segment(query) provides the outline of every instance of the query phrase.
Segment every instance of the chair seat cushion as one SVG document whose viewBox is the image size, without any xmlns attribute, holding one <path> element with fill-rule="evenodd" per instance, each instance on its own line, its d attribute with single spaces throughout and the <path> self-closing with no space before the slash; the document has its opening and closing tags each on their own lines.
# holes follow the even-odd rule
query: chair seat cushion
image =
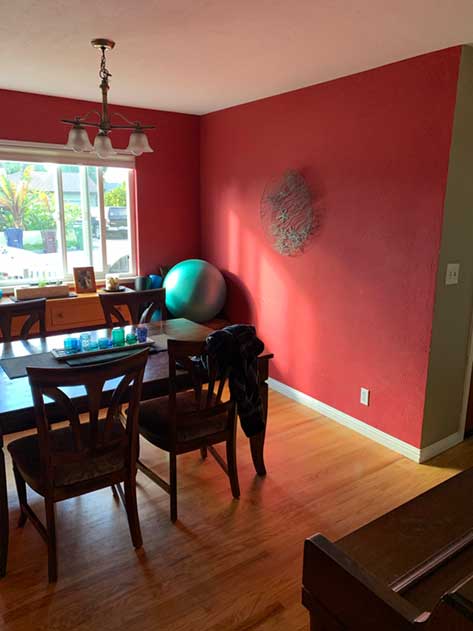
<svg viewBox="0 0 473 631">
<path fill-rule="evenodd" d="M 71 462 L 56 464 L 54 472 L 54 487 L 62 487 L 95 479 L 122 470 L 125 466 L 125 453 L 123 447 L 119 446 L 114 448 L 89 454 L 78 460 L 71 458 Z M 15 440 L 8 445 L 8 449 L 16 466 L 24 479 L 35 491 L 42 493 L 43 483 L 41 472 L 39 441 L 38 435 L 34 434 Z M 50 431 L 50 437 L 52 449 L 55 454 L 74 451 L 73 437 L 70 427 Z M 118 440 L 126 438 L 125 429 L 118 421 L 113 424 L 109 440 Z M 82 444 L 86 449 L 90 444 L 90 423 L 85 423 L 80 426 Z M 99 421 L 99 437 L 106 423 Z"/>
<path fill-rule="evenodd" d="M 192 414 L 198 411 L 193 390 L 177 394 L 176 400 L 177 420 L 177 443 L 184 443 L 227 430 L 228 412 L 204 419 L 193 417 Z M 140 403 L 139 416 L 139 432 L 152 443 L 165 449 L 169 447 L 170 441 L 169 397 L 160 397 Z"/>
</svg>

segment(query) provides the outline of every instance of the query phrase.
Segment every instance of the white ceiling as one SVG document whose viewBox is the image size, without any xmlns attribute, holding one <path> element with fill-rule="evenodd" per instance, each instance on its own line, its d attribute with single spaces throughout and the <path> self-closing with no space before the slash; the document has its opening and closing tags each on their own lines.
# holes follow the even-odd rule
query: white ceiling
<svg viewBox="0 0 473 631">
<path fill-rule="evenodd" d="M 112 103 L 200 114 L 331 79 L 449 46 L 473 41 L 473 0 L 292 0 L 144 0 L 133 2 L 122 0 L 19 0 L 8 3 L 4 0 L 0 23 L 0 87 L 47 94 L 99 100 L 97 75 L 99 55 L 88 43 L 93 37 L 107 37 L 117 40 L 117 46 L 109 55 L 109 68 L 113 75 L 110 96 Z"/>
</svg>

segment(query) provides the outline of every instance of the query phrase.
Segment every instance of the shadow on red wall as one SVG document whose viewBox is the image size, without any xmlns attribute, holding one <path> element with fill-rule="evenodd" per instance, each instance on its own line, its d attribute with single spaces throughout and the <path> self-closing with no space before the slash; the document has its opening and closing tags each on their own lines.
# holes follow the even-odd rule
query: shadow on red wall
<svg viewBox="0 0 473 631">
<path fill-rule="evenodd" d="M 255 324 L 256 311 L 255 304 L 247 287 L 238 276 L 226 270 L 222 270 L 227 287 L 227 298 L 224 310 L 226 315 L 232 323 L 244 323 Z"/>
</svg>

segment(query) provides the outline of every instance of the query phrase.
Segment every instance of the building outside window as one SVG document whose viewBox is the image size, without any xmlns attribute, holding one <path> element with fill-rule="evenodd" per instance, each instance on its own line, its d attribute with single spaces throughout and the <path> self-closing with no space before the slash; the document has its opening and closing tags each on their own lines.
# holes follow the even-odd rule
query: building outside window
<svg viewBox="0 0 473 631">
<path fill-rule="evenodd" d="M 61 164 L 7 160 L 0 160 L 0 286 L 71 279 L 73 267 L 93 265 L 98 279 L 110 271 L 125 276 L 135 273 L 132 196 L 131 192 L 133 169 L 116 166 L 95 166 L 76 164 Z"/>
</svg>

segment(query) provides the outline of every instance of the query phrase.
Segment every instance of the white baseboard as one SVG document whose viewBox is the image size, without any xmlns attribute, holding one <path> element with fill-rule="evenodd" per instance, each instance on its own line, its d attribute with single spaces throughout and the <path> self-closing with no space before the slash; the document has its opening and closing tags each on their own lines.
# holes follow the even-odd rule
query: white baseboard
<svg viewBox="0 0 473 631">
<path fill-rule="evenodd" d="M 417 448 L 374 427 L 339 410 L 270 377 L 268 383 L 269 387 L 301 404 L 314 410 L 335 421 L 416 462 L 421 463 L 446 450 L 462 441 L 462 434 L 458 432 L 447 437 L 438 442 L 423 448 Z"/>
<path fill-rule="evenodd" d="M 424 462 L 462 442 L 464 438 L 464 431 L 459 431 L 446 437 L 437 442 L 425 447 L 421 448 L 420 463 Z"/>
</svg>

